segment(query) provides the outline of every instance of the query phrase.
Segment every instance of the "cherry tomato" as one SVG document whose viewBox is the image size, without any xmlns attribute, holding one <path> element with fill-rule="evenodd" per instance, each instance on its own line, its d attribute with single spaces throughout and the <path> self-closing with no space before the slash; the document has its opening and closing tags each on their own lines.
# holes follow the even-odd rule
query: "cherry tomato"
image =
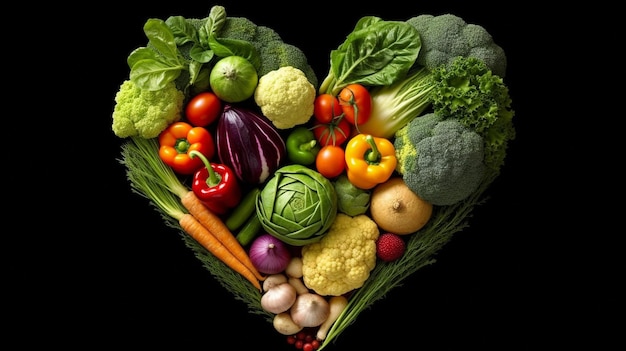
<svg viewBox="0 0 626 351">
<path fill-rule="evenodd" d="M 316 158 L 316 170 L 326 178 L 333 178 L 338 176 L 343 173 L 346 167 L 345 160 L 345 153 L 342 147 L 335 145 L 327 145 L 321 148 Z"/>
<path fill-rule="evenodd" d="M 324 93 L 317 96 L 314 102 L 314 116 L 316 120 L 320 123 L 330 123 L 336 117 L 340 116 L 342 112 L 342 108 L 340 105 L 338 98 L 328 93 Z"/>
<path fill-rule="evenodd" d="M 314 126 L 313 131 L 316 138 L 321 146 L 330 145 L 334 145 L 339 146 L 343 144 L 350 136 L 352 132 L 352 126 L 345 118 L 341 118 L 330 123 L 319 123 Z"/>
<path fill-rule="evenodd" d="M 338 97 L 345 117 L 350 123 L 356 126 L 366 123 L 369 119 L 371 114 L 371 107 L 372 101 L 371 96 L 366 87 L 360 84 L 349 84 L 341 90 Z"/>
<path fill-rule="evenodd" d="M 188 120 L 191 125 L 203 127 L 207 126 L 216 121 L 222 109 L 222 101 L 212 92 L 202 92 L 191 99 L 188 103 L 185 110 L 187 120 Z"/>
</svg>

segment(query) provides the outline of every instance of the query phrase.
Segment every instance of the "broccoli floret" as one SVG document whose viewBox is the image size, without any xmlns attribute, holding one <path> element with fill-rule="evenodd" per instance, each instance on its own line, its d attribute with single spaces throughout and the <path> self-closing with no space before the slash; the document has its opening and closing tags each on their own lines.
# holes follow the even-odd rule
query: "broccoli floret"
<svg viewBox="0 0 626 351">
<path fill-rule="evenodd" d="M 486 63 L 475 57 L 458 57 L 448 66 L 440 66 L 432 71 L 432 77 L 436 83 L 431 95 L 433 111 L 444 118 L 456 118 L 465 126 L 477 132 L 484 139 L 485 155 L 485 164 L 497 173 L 504 161 L 508 142 L 516 137 L 513 122 L 514 111 L 510 108 L 512 102 L 508 88 L 504 83 L 502 77 L 493 74 L 489 69 Z"/>
<path fill-rule="evenodd" d="M 408 187 L 424 200 L 438 206 L 451 205 L 465 199 L 478 188 L 486 173 L 486 168 L 484 162 L 484 143 L 482 137 L 476 132 L 460 123 L 458 119 L 447 119 L 434 113 L 428 113 L 414 119 L 395 133 L 394 145 L 398 162 L 396 171 L 401 174 Z"/>
<path fill-rule="evenodd" d="M 250 42 L 254 42 L 257 32 L 257 25 L 250 20 L 244 17 L 227 17 L 225 21 L 223 26 L 219 32 L 217 36 L 220 37 L 233 39 L 244 40 Z"/>
<path fill-rule="evenodd" d="M 257 25 L 248 19 L 241 17 L 227 17 L 224 26 L 218 36 L 226 38 L 244 40 L 250 42 L 255 48 L 259 54 L 261 65 L 257 72 L 260 77 L 269 72 L 285 66 L 292 66 L 303 71 L 311 83 L 317 88 L 318 81 L 313 69 L 308 63 L 307 58 L 302 50 L 290 44 L 285 43 L 277 32 L 271 28 Z"/>
<path fill-rule="evenodd" d="M 274 30 L 271 28 L 264 26 L 257 26 L 256 34 L 254 38 L 253 42 L 257 44 L 261 44 L 277 40 L 282 42 L 282 39 L 278 33 Z"/>
<path fill-rule="evenodd" d="M 458 56 L 468 56 L 475 57 L 485 62 L 493 73 L 501 77 L 505 77 L 507 65 L 507 61 L 504 49 L 495 43 L 490 33 L 482 26 L 475 24 L 469 24 L 462 18 L 451 14 L 433 15 L 423 14 L 411 18 L 406 21 L 418 30 L 421 40 L 421 49 L 415 62 L 430 69 L 443 65 L 448 65 Z"/>
<path fill-rule="evenodd" d="M 147 139 L 156 137 L 172 123 L 178 121 L 182 116 L 182 110 L 185 97 L 182 91 L 177 88 L 174 82 L 168 83 L 165 88 L 154 91 L 139 88 L 137 85 L 130 80 L 126 80 L 121 85 L 115 97 L 115 104 L 112 116 L 113 120 L 112 125 L 112 130 L 117 136 L 122 138 L 134 136 L 139 136 Z"/>
<path fill-rule="evenodd" d="M 295 46 L 282 41 L 274 40 L 267 42 L 257 42 L 257 49 L 259 50 L 261 58 L 261 66 L 258 72 L 260 77 L 268 73 L 281 67 L 290 66 L 297 68 L 303 72 L 311 84 L 316 88 L 318 87 L 318 79 L 313 69 L 308 63 L 307 57 L 302 50 Z"/>
</svg>

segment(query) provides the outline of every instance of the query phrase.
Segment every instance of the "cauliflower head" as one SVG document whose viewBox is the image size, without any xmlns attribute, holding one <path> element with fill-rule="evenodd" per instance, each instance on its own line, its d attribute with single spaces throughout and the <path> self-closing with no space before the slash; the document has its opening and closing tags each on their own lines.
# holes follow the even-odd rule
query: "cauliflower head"
<svg viewBox="0 0 626 351">
<path fill-rule="evenodd" d="M 316 97 L 316 89 L 301 70 L 292 66 L 284 66 L 272 71 L 271 71 L 260 77 L 254 95 L 255 102 L 261 108 L 261 112 L 279 129 L 288 129 L 306 123 L 313 114 L 314 108 L 314 101 Z"/>
<path fill-rule="evenodd" d="M 339 212 L 326 235 L 319 241 L 302 247 L 303 281 L 308 288 L 314 290 L 318 295 L 335 296 L 342 295 L 355 289 L 360 288 L 369 277 L 376 264 L 376 241 L 379 236 L 379 230 L 375 222 L 366 215 L 358 215 L 353 217 Z"/>
<path fill-rule="evenodd" d="M 113 120 L 112 125 L 112 130 L 117 136 L 122 138 L 134 136 L 139 136 L 148 139 L 156 137 L 172 123 L 181 119 L 185 96 L 184 93 L 177 88 L 174 82 L 169 83 L 165 88 L 159 90 L 153 91 L 142 89 L 130 80 L 126 80 L 121 85 L 115 97 L 116 102 L 112 116 Z"/>
</svg>

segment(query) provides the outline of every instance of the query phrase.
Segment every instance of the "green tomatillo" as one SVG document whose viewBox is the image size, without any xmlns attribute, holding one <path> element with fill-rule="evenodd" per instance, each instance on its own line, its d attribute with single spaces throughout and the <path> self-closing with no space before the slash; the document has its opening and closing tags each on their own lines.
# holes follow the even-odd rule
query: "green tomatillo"
<svg viewBox="0 0 626 351">
<path fill-rule="evenodd" d="M 309 129 L 303 126 L 300 126 L 293 129 L 287 137 L 286 144 L 287 153 L 290 160 L 294 163 L 308 166 L 314 163 L 316 159 L 316 157 L 320 150 L 320 146 L 313 132 Z"/>
</svg>

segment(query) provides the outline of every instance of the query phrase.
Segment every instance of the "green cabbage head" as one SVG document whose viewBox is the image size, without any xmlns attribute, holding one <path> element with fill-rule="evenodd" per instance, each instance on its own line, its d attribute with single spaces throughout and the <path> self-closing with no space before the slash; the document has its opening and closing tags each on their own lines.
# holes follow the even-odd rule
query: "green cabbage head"
<svg viewBox="0 0 626 351">
<path fill-rule="evenodd" d="M 337 214 L 337 196 L 333 184 L 326 178 L 316 171 L 302 165 L 292 164 L 278 169 L 264 187 L 257 198 L 256 211 L 263 228 L 270 234 L 290 245 L 303 246 L 320 240 L 327 232 Z"/>
</svg>

